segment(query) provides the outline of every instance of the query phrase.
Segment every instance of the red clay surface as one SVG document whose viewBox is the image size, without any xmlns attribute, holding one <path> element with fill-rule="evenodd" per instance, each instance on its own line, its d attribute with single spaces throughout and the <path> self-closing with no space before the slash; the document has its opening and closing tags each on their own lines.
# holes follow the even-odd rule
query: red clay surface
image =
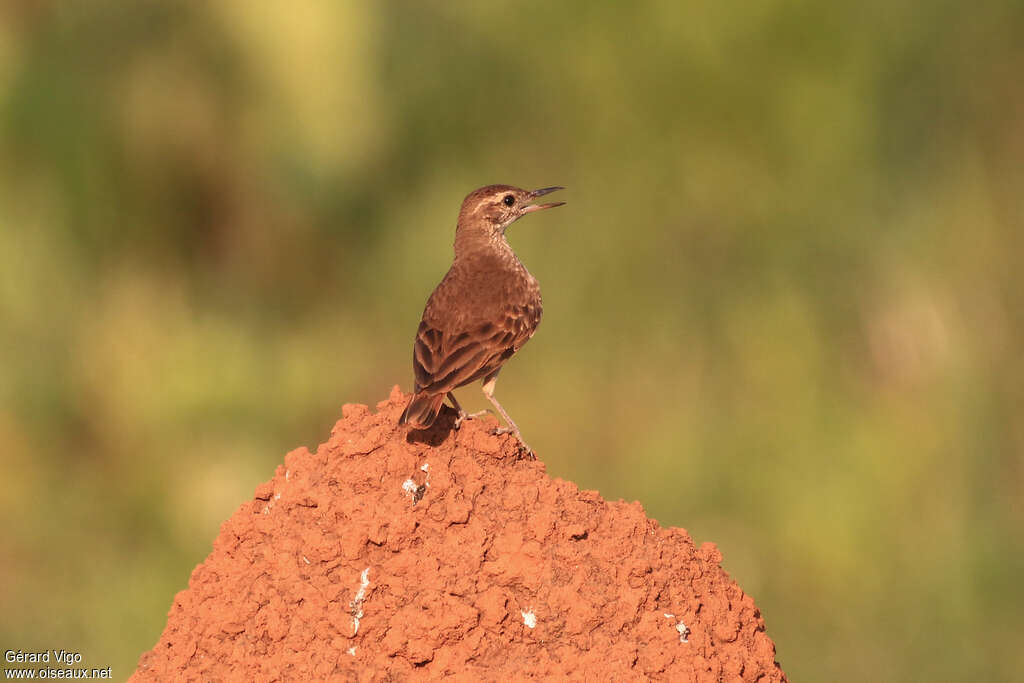
<svg viewBox="0 0 1024 683">
<path fill-rule="evenodd" d="M 429 443 L 409 440 L 396 423 L 408 398 L 396 388 L 375 414 L 362 405 L 347 405 L 328 442 L 312 453 L 303 448 L 290 452 L 272 478 L 223 525 L 210 556 L 193 571 L 188 588 L 175 597 L 163 635 L 153 649 L 143 655 L 132 680 L 404 680 L 458 675 L 462 679 L 570 678 L 579 680 L 786 681 L 756 605 L 720 567 L 722 557 L 712 543 L 697 548 L 684 529 L 665 529 L 646 517 L 639 503 L 609 502 L 568 482 L 547 477 L 543 463 L 519 459 L 513 437 L 490 435 L 494 420 L 471 420 L 454 433 L 447 411 L 425 435 Z"/>
</svg>

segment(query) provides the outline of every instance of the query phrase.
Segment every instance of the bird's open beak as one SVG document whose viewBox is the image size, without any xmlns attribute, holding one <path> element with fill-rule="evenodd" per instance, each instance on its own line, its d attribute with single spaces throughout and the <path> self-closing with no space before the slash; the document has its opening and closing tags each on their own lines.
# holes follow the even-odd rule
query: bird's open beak
<svg viewBox="0 0 1024 683">
<path fill-rule="evenodd" d="M 523 214 L 542 210 L 557 207 L 565 204 L 565 202 L 551 202 L 553 203 L 535 204 L 526 205 L 522 210 Z M 532 199 L 548 194 L 555 191 L 565 189 L 564 187 L 555 186 L 535 190 L 529 193 L 529 197 Z"/>
</svg>

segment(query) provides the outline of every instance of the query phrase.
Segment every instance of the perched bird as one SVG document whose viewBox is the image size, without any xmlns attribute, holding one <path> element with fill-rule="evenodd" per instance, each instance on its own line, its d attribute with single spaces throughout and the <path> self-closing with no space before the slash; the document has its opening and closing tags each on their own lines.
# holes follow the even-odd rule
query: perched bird
<svg viewBox="0 0 1024 683">
<path fill-rule="evenodd" d="M 451 392 L 456 388 L 483 379 L 483 392 L 509 426 L 498 433 L 514 433 L 528 454 L 534 453 L 523 441 L 519 429 L 494 396 L 496 378 L 503 364 L 531 338 L 539 323 L 542 310 L 539 284 L 515 255 L 505 236 L 507 227 L 525 214 L 559 206 L 565 202 L 537 204 L 531 202 L 537 198 L 563 188 L 551 187 L 530 191 L 507 185 L 491 185 L 472 191 L 463 202 L 458 219 L 454 247 L 454 260 L 446 275 L 428 299 L 415 339 L 413 361 L 415 385 L 414 394 L 399 422 L 417 429 L 427 428 L 434 422 L 447 396 L 457 412 L 456 429 L 464 419 L 482 414 L 467 415 Z"/>
</svg>

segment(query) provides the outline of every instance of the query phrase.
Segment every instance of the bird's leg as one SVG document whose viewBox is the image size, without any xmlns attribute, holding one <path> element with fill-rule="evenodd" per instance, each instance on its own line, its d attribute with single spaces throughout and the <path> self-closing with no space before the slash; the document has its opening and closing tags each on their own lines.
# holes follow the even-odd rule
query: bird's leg
<svg viewBox="0 0 1024 683">
<path fill-rule="evenodd" d="M 454 423 L 454 429 L 457 430 L 460 428 L 461 424 L 468 416 L 468 415 L 461 406 L 452 392 L 448 392 L 447 397 L 457 412 L 457 417 Z"/>
<path fill-rule="evenodd" d="M 447 397 L 450 401 L 458 414 L 454 424 L 454 429 L 457 430 L 461 427 L 462 422 L 468 419 L 473 419 L 481 416 L 487 413 L 486 409 L 475 413 L 467 413 L 461 406 L 452 392 L 448 392 Z"/>
<path fill-rule="evenodd" d="M 484 394 L 502 416 L 510 427 L 496 429 L 494 433 L 498 434 L 511 433 L 515 435 L 526 454 L 533 459 L 537 459 L 535 453 L 522 438 L 519 428 L 503 408 L 494 396 L 494 391 L 496 383 L 497 371 L 485 379 L 482 389 Z"/>
</svg>

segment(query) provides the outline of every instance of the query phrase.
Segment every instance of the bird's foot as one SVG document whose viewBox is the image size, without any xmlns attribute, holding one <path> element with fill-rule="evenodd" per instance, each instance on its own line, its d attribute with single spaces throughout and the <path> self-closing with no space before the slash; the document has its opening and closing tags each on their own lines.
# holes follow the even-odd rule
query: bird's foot
<svg viewBox="0 0 1024 683">
<path fill-rule="evenodd" d="M 520 455 L 521 455 L 533 460 L 538 459 L 532 448 L 524 441 L 519 431 L 509 427 L 496 427 L 491 433 L 495 435 L 512 434 L 517 438 Z"/>
<path fill-rule="evenodd" d="M 461 409 L 454 423 L 454 429 L 457 430 L 461 427 L 461 425 L 465 420 L 478 418 L 488 413 L 490 411 L 483 410 L 473 413 L 468 413 Z"/>
<path fill-rule="evenodd" d="M 537 460 L 537 456 L 531 447 L 519 438 L 519 452 L 522 457 L 532 460 Z"/>
</svg>

